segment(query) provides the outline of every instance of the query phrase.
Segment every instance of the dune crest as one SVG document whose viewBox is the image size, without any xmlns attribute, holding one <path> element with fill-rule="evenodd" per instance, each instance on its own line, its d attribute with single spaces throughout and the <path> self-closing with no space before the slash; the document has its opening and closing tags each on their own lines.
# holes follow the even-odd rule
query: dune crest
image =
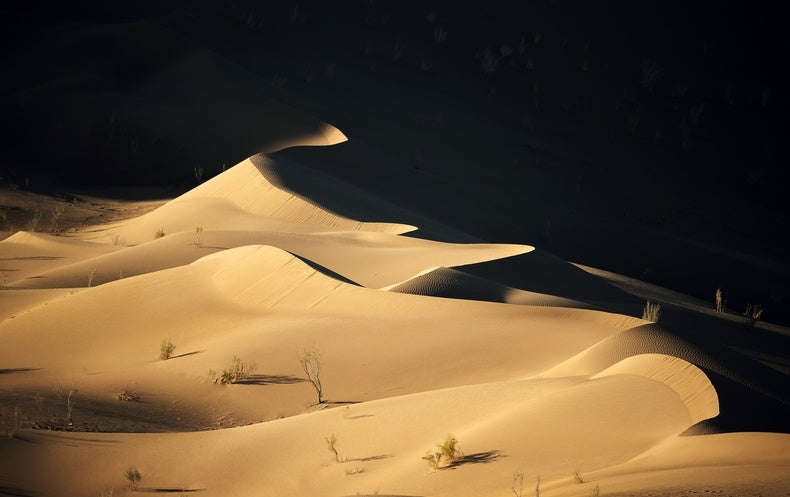
<svg viewBox="0 0 790 497">
<path fill-rule="evenodd" d="M 629 374 L 640 375 L 663 383 L 675 391 L 689 410 L 693 423 L 697 423 L 706 419 L 713 418 L 719 414 L 718 398 L 715 389 L 706 375 L 698 368 L 692 364 L 679 358 L 660 354 L 640 354 L 624 359 L 591 377 L 592 379 L 621 374 Z"/>
<path fill-rule="evenodd" d="M 414 226 L 386 223 L 366 223 L 338 216 L 275 186 L 267 180 L 265 174 L 249 158 L 157 209 L 138 218 L 122 224 L 119 228 L 111 230 L 130 244 L 139 244 L 153 239 L 156 232 L 160 230 L 166 234 L 177 232 L 194 232 L 198 226 L 204 229 L 287 231 L 299 232 L 310 231 L 378 231 L 399 234 L 414 230 Z"/>
<path fill-rule="evenodd" d="M 671 459 L 713 461 L 746 471 L 748 460 L 715 456 L 731 440 L 745 440 L 752 455 L 760 448 L 759 437 L 686 441 L 679 435 L 734 410 L 738 392 L 761 395 L 762 408 L 784 402 L 780 372 L 759 367 L 738 352 L 671 332 L 676 325 L 650 324 L 627 312 L 643 301 L 568 262 L 527 244 L 447 243 L 426 236 L 436 232 L 466 242 L 464 235 L 437 222 L 417 236 L 403 236 L 419 227 L 385 219 L 419 219 L 355 186 L 311 174 L 312 168 L 260 155 L 248 159 L 139 218 L 59 236 L 20 232 L 0 243 L 5 307 L 0 314 L 0 394 L 25 404 L 11 414 L 0 403 L 0 429 L 16 419 L 13 436 L 0 438 L 0 457 L 10 470 L 0 473 L 0 494 L 53 496 L 92 495 L 120 490 L 124 471 L 134 464 L 144 475 L 144 492 L 200 491 L 205 496 L 352 494 L 375 487 L 391 495 L 497 495 L 505 492 L 514 474 L 540 475 L 548 496 L 576 496 L 592 482 L 625 492 L 644 487 L 635 481 L 645 471 L 655 486 L 663 484 L 661 470 L 678 471 Z M 775 482 L 778 466 L 787 465 L 786 437 L 769 437 L 762 459 Z M 324 124 L 300 145 L 329 145 L 347 140 L 338 129 Z M 450 434 L 458 439 L 464 453 L 436 461 L 435 448 Z M 193 71 L 177 64 L 164 69 L 151 80 Z M 726 482 L 731 468 L 720 466 L 715 474 Z M 56 431 L 112 431 L 87 436 Z M 318 192 L 320 199 L 297 192 Z"/>
</svg>

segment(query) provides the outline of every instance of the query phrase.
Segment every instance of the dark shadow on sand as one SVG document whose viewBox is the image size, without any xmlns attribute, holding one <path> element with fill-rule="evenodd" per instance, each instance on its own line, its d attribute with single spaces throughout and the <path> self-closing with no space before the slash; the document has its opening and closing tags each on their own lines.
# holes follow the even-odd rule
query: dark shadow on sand
<svg viewBox="0 0 790 497">
<path fill-rule="evenodd" d="M 0 375 L 5 374 L 12 374 L 28 372 L 41 370 L 43 368 L 10 368 L 6 369 L 0 369 Z"/>
<path fill-rule="evenodd" d="M 206 490 L 205 488 L 196 489 L 176 488 L 161 488 L 137 487 L 132 491 L 138 493 L 187 493 L 198 492 Z"/>
<path fill-rule="evenodd" d="M 324 402 L 319 405 L 321 405 L 329 407 L 336 407 L 340 406 L 357 404 L 363 402 L 361 401 L 356 401 L 346 400 L 348 401 L 339 400 L 335 401 L 325 400 Z"/>
<path fill-rule="evenodd" d="M 14 487 L 0 485 L 0 496 L 25 497 L 31 497 L 37 495 L 32 491 L 26 490 Z"/>
<path fill-rule="evenodd" d="M 170 359 L 175 359 L 194 355 L 205 352 L 205 350 L 201 350 L 199 351 L 194 351 L 181 354 L 170 357 Z"/>
<path fill-rule="evenodd" d="M 344 460 L 343 462 L 366 462 L 386 459 L 390 458 L 395 457 L 395 454 L 380 454 L 382 455 L 377 455 L 365 457 L 349 459 Z"/>
<path fill-rule="evenodd" d="M 358 283 L 343 276 L 311 260 L 294 253 L 290 254 L 299 259 L 307 265 L 316 271 L 324 275 L 336 280 L 355 286 L 363 286 Z"/>
<path fill-rule="evenodd" d="M 375 415 L 371 414 L 358 414 L 360 415 L 350 416 L 344 417 L 345 420 L 352 420 L 364 418 L 368 417 L 372 417 Z"/>
<path fill-rule="evenodd" d="M 500 450 L 489 451 L 476 453 L 465 455 L 443 469 L 450 469 L 467 464 L 488 464 L 504 456 Z"/>
<path fill-rule="evenodd" d="M 0 258 L 0 259 L 5 261 L 12 260 L 59 260 L 65 258 L 62 256 L 28 256 L 26 257 L 22 257 Z"/>
<path fill-rule="evenodd" d="M 236 384 L 257 385 L 263 385 L 278 384 L 282 385 L 300 383 L 308 381 L 302 378 L 288 375 L 275 375 L 255 374 L 251 374 L 246 378 L 236 382 Z"/>
</svg>

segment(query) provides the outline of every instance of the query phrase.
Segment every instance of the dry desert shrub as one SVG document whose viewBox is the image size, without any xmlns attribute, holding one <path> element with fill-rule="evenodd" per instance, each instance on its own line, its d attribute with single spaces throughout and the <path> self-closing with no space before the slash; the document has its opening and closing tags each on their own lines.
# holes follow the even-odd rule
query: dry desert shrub
<svg viewBox="0 0 790 497">
<path fill-rule="evenodd" d="M 3 410 L 0 414 L 0 431 L 6 438 L 13 438 L 15 433 L 20 427 L 20 409 L 15 404 L 12 415 Z"/>
<path fill-rule="evenodd" d="M 579 471 L 580 470 L 576 470 L 573 475 L 574 481 L 578 484 L 580 484 L 585 483 L 583 478 Z"/>
<path fill-rule="evenodd" d="M 220 374 L 216 374 L 212 369 L 209 373 L 214 383 L 229 384 L 234 384 L 244 380 L 255 370 L 255 365 L 251 365 L 243 362 L 241 359 L 234 355 L 230 369 L 225 369 Z"/>
<path fill-rule="evenodd" d="M 125 388 L 118 392 L 115 396 L 116 400 L 127 402 L 135 401 L 139 401 L 140 397 L 134 393 L 128 392 Z"/>
<path fill-rule="evenodd" d="M 124 473 L 124 478 L 129 482 L 128 484 L 130 489 L 133 490 L 136 488 L 137 484 L 142 478 L 140 473 L 136 467 L 129 467 Z"/>
<path fill-rule="evenodd" d="M 723 312 L 726 305 L 726 296 L 723 292 L 721 288 L 717 288 L 715 295 L 715 299 L 716 311 L 720 313 Z"/>
<path fill-rule="evenodd" d="M 166 234 L 162 227 L 155 232 L 154 238 L 156 239 L 164 237 Z"/>
<path fill-rule="evenodd" d="M 69 425 L 73 425 L 73 412 L 75 401 L 75 396 L 77 392 L 77 388 L 71 388 L 67 390 L 61 385 L 57 384 L 54 389 L 55 396 L 65 402 L 66 406 L 67 421 Z"/>
<path fill-rule="evenodd" d="M 761 304 L 754 304 L 748 303 L 745 310 L 743 316 L 747 319 L 747 323 L 749 327 L 753 327 L 757 324 L 755 323 L 760 320 L 763 314 L 764 310 Z"/>
<path fill-rule="evenodd" d="M 436 445 L 437 449 L 432 451 L 430 450 L 421 458 L 427 461 L 431 468 L 435 470 L 444 467 L 452 465 L 462 457 L 464 456 L 458 448 L 458 441 L 452 434 L 448 434 L 443 442 Z"/>
<path fill-rule="evenodd" d="M 321 355 L 319 350 L 314 345 L 309 349 L 303 349 L 301 352 L 299 361 L 301 366 L 307 377 L 307 379 L 312 385 L 316 391 L 318 404 L 324 403 L 323 395 L 323 391 L 320 374 L 321 366 Z"/>
<path fill-rule="evenodd" d="M 439 452 L 428 450 L 422 459 L 427 461 L 430 467 L 434 470 L 439 469 L 441 462 L 441 455 Z"/>
<path fill-rule="evenodd" d="M 60 228 L 60 222 L 64 214 L 66 209 L 64 205 L 58 203 L 52 210 L 51 218 L 52 224 L 52 231 L 58 232 Z"/>
<path fill-rule="evenodd" d="M 642 319 L 653 322 L 658 322 L 660 316 L 661 310 L 661 305 L 650 301 L 647 301 L 643 309 Z"/>
<path fill-rule="evenodd" d="M 28 227 L 28 231 L 33 232 L 37 231 L 39 224 L 41 220 L 41 212 L 37 208 L 32 215 Z"/>
<path fill-rule="evenodd" d="M 161 360 L 167 360 L 171 358 L 176 347 L 168 338 L 167 340 L 163 340 L 160 346 L 160 354 L 159 356 Z"/>
<path fill-rule="evenodd" d="M 524 476 L 523 472 L 513 473 L 513 476 L 511 490 L 515 497 L 522 497 L 523 487 L 523 482 Z"/>
<path fill-rule="evenodd" d="M 328 450 L 333 453 L 336 462 L 340 462 L 339 454 L 336 446 L 337 442 L 337 438 L 334 433 L 329 437 L 325 437 L 325 441 L 327 445 Z"/>
</svg>

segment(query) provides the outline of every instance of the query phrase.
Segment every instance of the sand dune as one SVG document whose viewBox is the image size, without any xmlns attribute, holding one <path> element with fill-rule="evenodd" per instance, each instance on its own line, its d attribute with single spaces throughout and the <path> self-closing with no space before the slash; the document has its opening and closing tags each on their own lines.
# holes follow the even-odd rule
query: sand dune
<svg viewBox="0 0 790 497">
<path fill-rule="evenodd" d="M 334 195 L 348 194 L 340 214 L 290 188 L 279 179 L 277 159 L 250 158 L 185 194 L 136 219 L 56 236 L 20 232 L 0 243 L 4 279 L 0 320 L 0 428 L 13 436 L 0 439 L 0 494 L 56 496 L 125 494 L 124 470 L 135 465 L 143 476 L 137 492 L 198 492 L 205 496 L 288 495 L 506 495 L 517 472 L 530 490 L 540 476 L 543 496 L 588 495 L 596 484 L 604 494 L 678 488 L 702 491 L 751 475 L 762 495 L 779 495 L 790 464 L 787 434 L 741 433 L 689 436 L 695 429 L 735 412 L 739 399 L 762 399 L 756 410 L 787 404 L 784 375 L 718 342 L 701 338 L 613 311 L 641 306 L 640 299 L 555 256 L 526 245 L 442 242 L 426 238 L 429 233 L 454 235 L 437 223 L 413 238 L 415 226 L 370 217 L 366 206 L 404 220 L 409 214 L 346 185 L 327 186 Z M 321 353 L 323 398 L 320 404 L 299 363 L 300 353 L 312 347 Z M 432 469 L 422 457 L 451 432 L 464 454 Z M 209 372 L 228 368 L 234 355 L 256 370 L 232 386 L 214 383 Z M 304 144 L 338 143 L 346 138 L 328 126 Z M 166 339 L 177 346 L 173 358 L 158 360 L 159 346 Z M 337 436 L 338 461 L 327 448 L 326 437 Z M 63 430 L 112 433 L 59 433 Z"/>
<path fill-rule="evenodd" d="M 263 244 L 279 247 L 363 286 L 375 288 L 399 282 L 415 272 L 436 264 L 463 265 L 507 257 L 529 251 L 531 247 L 521 245 L 455 244 L 401 237 L 379 232 L 333 232 L 235 231 L 204 231 L 199 234 L 184 232 L 171 234 L 164 237 L 119 250 L 111 251 L 88 259 L 78 258 L 77 262 L 69 263 L 62 259 L 58 267 L 12 283 L 14 287 L 35 288 L 78 287 L 87 286 L 87 277 L 95 271 L 93 285 L 190 263 L 205 255 L 235 247 Z"/>
<path fill-rule="evenodd" d="M 144 483 L 155 488 L 203 488 L 206 495 L 243 495 L 255 489 L 263 495 L 302 494 L 333 488 L 337 496 L 380 489 L 393 494 L 414 495 L 433 487 L 437 495 L 475 495 L 507 486 L 512 469 L 527 466 L 541 472 L 547 483 L 554 479 L 570 487 L 570 477 L 576 469 L 586 472 L 627 461 L 688 426 L 692 420 L 686 404 L 664 382 L 633 374 L 633 369 L 625 374 L 614 373 L 598 380 L 565 379 L 517 381 L 455 388 L 379 400 L 248 427 L 197 434 L 169 435 L 100 435 L 92 436 L 31 434 L 27 448 L 16 449 L 22 457 L 14 463 L 18 468 L 39 457 L 45 462 L 64 461 L 48 484 L 50 491 L 60 491 L 58 481 L 87 464 L 89 457 L 97 458 L 98 480 L 62 490 L 68 495 L 117 485 L 117 476 L 130 464 L 136 464 L 145 477 Z M 428 472 L 419 457 L 450 429 L 459 437 L 469 462 L 459 464 L 454 471 Z M 322 439 L 336 433 L 342 463 L 334 463 Z M 180 465 L 171 468 L 166 462 L 169 454 L 183 454 Z M 611 402 L 612 395 L 622 398 L 636 396 L 639 400 L 625 403 Z M 26 442 L 12 441 L 2 446 L 6 450 Z M 232 466 L 217 463 L 233 459 Z M 569 408 L 581 404 L 585 410 Z M 407 425 L 409 430 L 394 428 Z"/>
<path fill-rule="evenodd" d="M 426 270 L 404 281 L 384 288 L 389 291 L 402 293 L 460 299 L 499 302 L 512 304 L 586 308 L 590 306 L 583 303 L 564 298 L 516 289 L 476 276 L 446 267 L 435 267 Z"/>
<path fill-rule="evenodd" d="M 158 230 L 168 233 L 185 231 L 193 233 L 198 226 L 206 230 L 229 229 L 297 232 L 312 231 L 346 231 L 353 230 L 403 233 L 415 229 L 410 226 L 385 223 L 363 223 L 332 214 L 294 195 L 279 189 L 268 181 L 263 171 L 248 159 L 158 209 L 126 223 L 119 230 L 113 230 L 112 235 L 118 235 L 128 244 L 139 244 L 152 239 Z M 104 240 L 109 239 L 110 234 L 105 234 Z"/>
</svg>

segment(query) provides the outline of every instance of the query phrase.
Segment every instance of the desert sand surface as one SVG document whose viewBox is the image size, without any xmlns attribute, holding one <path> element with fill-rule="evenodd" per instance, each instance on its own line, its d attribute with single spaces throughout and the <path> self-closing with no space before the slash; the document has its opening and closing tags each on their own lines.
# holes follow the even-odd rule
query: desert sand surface
<svg viewBox="0 0 790 497">
<path fill-rule="evenodd" d="M 784 141 L 788 103 L 780 34 L 707 19 L 761 19 L 775 10 L 767 4 L 736 12 L 668 2 L 659 8 L 562 0 L 526 2 L 517 9 L 491 2 L 341 3 L 190 2 L 181 0 L 38 10 L 23 4 L 1 8 L 0 24 L 11 40 L 0 95 L 4 157 L 0 179 L 0 497 L 109 497 L 162 494 L 220 497 L 285 496 L 790 497 L 790 272 L 786 239 Z M 749 320 L 743 306 L 763 302 L 766 313 Z M 717 310 L 712 295 L 721 286 L 731 291 Z"/>
<path fill-rule="evenodd" d="M 138 216 L 50 233 L 18 231 L 0 242 L 3 280 L 0 332 L 0 390 L 3 437 L 0 441 L 0 495 L 46 496 L 121 495 L 164 492 L 218 496 L 281 495 L 549 495 L 786 495 L 790 486 L 790 435 L 781 432 L 788 412 L 787 371 L 773 366 L 765 342 L 786 344 L 788 329 L 761 323 L 749 330 L 734 315 L 711 313 L 708 305 L 677 293 L 573 265 L 527 245 L 444 241 L 458 236 L 440 223 L 418 226 L 370 218 L 370 209 L 402 219 L 402 210 L 341 183 L 327 186 L 344 216 L 277 183 L 277 158 L 256 154 L 188 192 Z M 301 368 L 300 357 L 310 349 L 320 354 L 321 399 Z M 236 356 L 251 370 L 229 385 L 212 381 Z M 459 450 L 431 464 L 423 457 L 452 434 Z M 639 318 L 645 298 L 662 302 L 663 314 L 657 324 Z M 317 133 L 303 145 L 330 145 L 347 139 L 338 131 Z M 176 347 L 168 359 L 159 358 L 160 344 L 168 339 Z M 134 467 L 142 478 L 132 487 L 123 474 Z"/>
</svg>

